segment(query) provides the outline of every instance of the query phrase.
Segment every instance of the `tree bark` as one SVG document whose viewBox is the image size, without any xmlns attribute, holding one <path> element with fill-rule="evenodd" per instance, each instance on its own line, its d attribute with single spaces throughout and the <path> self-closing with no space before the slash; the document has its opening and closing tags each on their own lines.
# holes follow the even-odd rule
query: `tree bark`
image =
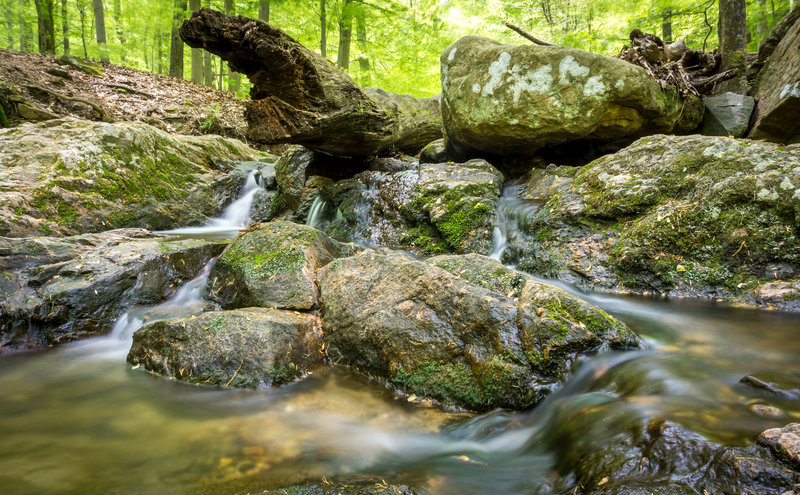
<svg viewBox="0 0 800 495">
<path fill-rule="evenodd" d="M 6 22 L 7 28 L 7 49 L 13 49 L 16 41 L 14 35 L 13 36 L 14 18 L 13 13 L 11 9 L 11 5 L 7 4 L 5 7 Z"/>
<path fill-rule="evenodd" d="M 724 72 L 731 69 L 738 69 L 739 75 L 725 82 L 718 87 L 718 92 L 732 91 L 736 93 L 747 94 L 747 83 L 744 77 L 746 66 L 746 47 L 747 43 L 746 16 L 746 0 L 719 0 L 719 15 L 718 32 L 721 57 L 720 72 Z"/>
<path fill-rule="evenodd" d="M 363 90 L 354 84 L 350 77 L 319 54 L 308 49 L 272 25 L 243 17 L 232 17 L 204 8 L 185 21 L 180 31 L 182 39 L 191 46 L 204 48 L 228 61 L 232 69 L 248 75 L 253 84 L 246 110 L 249 139 L 266 144 L 293 143 L 302 144 L 314 150 L 342 156 L 370 156 L 386 150 L 416 151 L 429 142 L 442 137 L 441 116 L 438 98 L 417 99 L 404 95 L 395 95 L 379 90 Z"/>
<path fill-rule="evenodd" d="M 356 18 L 356 37 L 360 55 L 358 59 L 359 65 L 359 81 L 362 86 L 367 86 L 371 85 L 371 79 L 369 58 L 367 54 L 367 34 L 366 21 L 363 9 L 359 9 Z"/>
<path fill-rule="evenodd" d="M 260 21 L 269 22 L 270 14 L 270 0 L 259 0 L 259 13 L 258 17 Z"/>
<path fill-rule="evenodd" d="M 191 48 L 191 82 L 198 84 L 203 84 L 203 73 L 204 69 L 203 50 L 199 48 Z M 189 0 L 189 7 L 192 13 L 201 9 L 201 0 Z"/>
<path fill-rule="evenodd" d="M 69 33 L 69 22 L 67 4 L 67 0 L 61 0 L 62 26 L 63 41 L 64 51 L 65 54 L 70 54 Z"/>
<path fill-rule="evenodd" d="M 120 0 L 114 0 L 113 16 L 117 38 L 120 44 L 121 50 L 121 60 L 124 64 L 126 60 L 126 45 L 125 32 L 122 23 L 122 8 Z"/>
<path fill-rule="evenodd" d="M 238 91 L 240 87 L 240 78 L 239 74 L 235 72 L 235 70 L 230 67 L 230 64 L 228 64 L 228 90 L 232 92 Z M 235 7 L 232 0 L 225 0 L 225 11 L 226 15 L 233 16 L 235 13 Z"/>
<path fill-rule="evenodd" d="M 183 44 L 179 35 L 179 27 L 184 18 L 187 7 L 187 0 L 175 0 L 173 10 L 173 21 L 171 34 L 170 55 L 169 76 L 177 78 L 183 78 L 184 72 L 184 51 Z"/>
<path fill-rule="evenodd" d="M 320 52 L 323 57 L 326 57 L 327 39 L 327 23 L 326 4 L 326 0 L 320 0 Z"/>
<path fill-rule="evenodd" d="M 55 39 L 53 9 L 53 0 L 34 0 L 37 12 L 38 26 L 38 44 L 40 53 L 48 53 L 55 54 Z"/>
<path fill-rule="evenodd" d="M 665 42 L 672 42 L 672 9 L 666 9 L 662 15 L 662 40 Z"/>
<path fill-rule="evenodd" d="M 96 33 L 96 37 L 100 53 L 100 60 L 103 62 L 110 62 L 106 37 L 104 9 L 102 0 L 93 0 L 93 7 L 95 19 Z"/>
<path fill-rule="evenodd" d="M 339 41 L 337 55 L 337 66 L 345 70 L 349 70 L 350 47 L 352 35 L 352 0 L 343 0 L 342 9 L 339 24 Z"/>
<path fill-rule="evenodd" d="M 32 30 L 27 20 L 26 13 L 30 4 L 29 0 L 20 0 L 19 6 L 20 6 L 19 12 L 20 30 L 20 51 L 27 52 L 32 52 Z"/>
</svg>

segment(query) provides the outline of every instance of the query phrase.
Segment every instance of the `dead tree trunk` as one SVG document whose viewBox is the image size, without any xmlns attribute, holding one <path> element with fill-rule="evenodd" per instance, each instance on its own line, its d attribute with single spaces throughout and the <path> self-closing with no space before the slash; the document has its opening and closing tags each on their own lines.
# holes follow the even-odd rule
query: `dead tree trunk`
<svg viewBox="0 0 800 495">
<path fill-rule="evenodd" d="M 226 60 L 234 70 L 247 74 L 253 84 L 246 112 L 249 138 L 267 144 L 290 143 L 302 144 L 312 149 L 342 156 L 369 156 L 388 150 L 416 151 L 422 146 L 442 136 L 441 117 L 438 98 L 418 99 L 409 96 L 392 94 L 379 90 L 362 90 L 343 72 L 322 56 L 312 51 L 270 24 L 240 16 L 234 17 L 203 8 L 182 24 L 180 31 L 181 38 L 191 47 L 202 47 Z"/>
</svg>

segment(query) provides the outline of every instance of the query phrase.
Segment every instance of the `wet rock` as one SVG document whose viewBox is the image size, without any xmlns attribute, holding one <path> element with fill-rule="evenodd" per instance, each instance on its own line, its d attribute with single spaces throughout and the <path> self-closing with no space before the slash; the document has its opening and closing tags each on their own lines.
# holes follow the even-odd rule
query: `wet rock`
<svg viewBox="0 0 800 495">
<path fill-rule="evenodd" d="M 532 235 L 527 243 L 510 253 L 521 253 L 519 267 L 527 271 L 557 277 L 588 286 L 627 291 L 718 297 L 738 300 L 753 299 L 750 290 L 778 277 L 791 281 L 800 277 L 800 238 L 795 227 L 800 219 L 800 149 L 796 146 L 781 147 L 774 144 L 703 136 L 654 136 L 641 139 L 618 153 L 601 158 L 580 169 L 573 178 L 546 171 L 533 177 L 520 197 L 534 199 L 541 207 L 529 220 L 526 231 Z"/>
<path fill-rule="evenodd" d="M 526 408 L 541 400 L 571 369 L 576 355 L 609 344 L 604 338 L 625 326 L 603 314 L 608 324 L 598 341 L 574 341 L 570 352 L 549 355 L 548 345 L 565 336 L 564 327 L 591 327 L 590 317 L 603 313 L 595 309 L 569 315 L 564 314 L 563 305 L 578 303 L 573 297 L 554 288 L 560 299 L 557 303 L 534 296 L 523 297 L 520 304 L 506 294 L 516 291 L 531 292 L 541 285 L 491 259 L 474 255 L 462 257 L 438 257 L 425 264 L 398 253 L 380 254 L 374 251 L 365 251 L 353 257 L 335 260 L 321 270 L 318 275 L 323 312 L 323 328 L 331 360 L 351 366 L 368 375 L 387 380 L 397 390 L 438 400 L 448 405 L 480 411 L 497 407 Z M 567 318 L 571 324 L 564 326 L 549 325 L 554 319 L 564 324 Z M 628 331 L 630 338 L 627 344 L 635 345 L 639 341 Z"/>
<path fill-rule="evenodd" d="M 758 439 L 759 443 L 768 447 L 780 458 L 792 464 L 796 469 L 800 467 L 800 423 L 792 423 L 781 428 L 774 428 L 762 432 Z"/>
<path fill-rule="evenodd" d="M 38 124 L 26 124 L 10 129 L 0 130 L 0 221 L 0 235 L 17 237 L 53 233 L 63 235 L 103 231 L 121 227 L 139 227 L 153 229 L 166 229 L 201 223 L 221 211 L 226 194 L 233 189 L 227 169 L 220 169 L 238 160 L 255 158 L 261 154 L 238 141 L 212 136 L 173 136 L 141 123 L 102 123 L 66 118 Z"/>
<path fill-rule="evenodd" d="M 242 388 L 258 388 L 289 383 L 306 376 L 309 370 L 322 362 L 320 319 L 312 315 L 264 308 L 247 308 L 233 311 L 217 311 L 180 319 L 159 321 L 146 325 L 136 332 L 128 359 L 130 363 L 140 365 L 149 371 L 187 382 Z"/>
<path fill-rule="evenodd" d="M 89 249 L 74 257 L 49 264 L 29 266 L 14 274 L 3 277 L 6 295 L 0 303 L 0 339 L 10 346 L 25 346 L 31 342 L 41 344 L 54 344 L 100 334 L 109 330 L 118 316 L 133 305 L 158 303 L 185 282 L 195 276 L 210 259 L 221 252 L 225 245 L 196 240 L 168 241 L 153 238 L 135 239 L 112 233 L 105 243 Z M 66 251 L 59 259 L 72 256 L 75 251 Z M 24 238 L 22 246 L 33 244 L 30 240 Z"/>
<path fill-rule="evenodd" d="M 314 158 L 314 152 L 301 146 L 293 146 L 283 154 L 276 164 L 275 168 L 276 176 L 277 193 L 281 196 L 286 207 L 293 209 L 299 208 L 301 198 L 307 177 L 306 172 L 307 169 Z"/>
<path fill-rule="evenodd" d="M 780 39 L 754 82 L 753 93 L 757 102 L 754 114 L 753 125 L 748 137 L 755 139 L 765 139 L 780 143 L 800 143 L 800 20 L 800 11 L 796 7 L 776 29 L 772 36 L 779 35 Z"/>
<path fill-rule="evenodd" d="M 421 151 L 419 161 L 421 163 L 440 163 L 447 162 L 447 153 L 445 139 L 438 139 L 425 146 Z"/>
<path fill-rule="evenodd" d="M 754 97 L 728 92 L 721 95 L 704 98 L 705 112 L 703 121 L 699 130 L 700 134 L 711 136 L 721 136 L 742 137 L 747 130 L 755 102 Z"/>
<path fill-rule="evenodd" d="M 414 495 L 420 491 L 406 485 L 392 484 L 388 484 L 383 480 L 355 480 L 348 482 L 311 483 L 303 485 L 296 485 L 264 492 L 263 495 Z"/>
<path fill-rule="evenodd" d="M 324 228 L 332 237 L 376 245 L 408 248 L 428 254 L 452 252 L 488 252 L 491 245 L 492 222 L 503 181 L 503 174 L 482 159 L 459 164 L 452 163 L 422 164 L 412 169 L 393 173 L 365 172 L 352 179 L 336 183 L 327 194 L 332 204 L 331 221 Z"/>
<path fill-rule="evenodd" d="M 768 282 L 759 285 L 748 295 L 748 299 L 751 303 L 762 306 L 790 311 L 800 312 L 800 279 L 793 281 Z"/>
<path fill-rule="evenodd" d="M 448 144 L 453 150 L 468 154 L 531 156 L 539 149 L 567 142 L 590 140 L 610 140 L 660 132 L 686 132 L 697 128 L 702 118 L 702 103 L 694 97 L 684 100 L 672 89 L 664 90 L 641 68 L 617 59 L 570 48 L 528 44 L 504 45 L 489 39 L 467 36 L 447 48 L 441 58 L 443 123 Z"/>
<path fill-rule="evenodd" d="M 316 271 L 336 257 L 353 254 L 352 248 L 331 239 L 323 233 L 311 227 L 283 221 L 276 221 L 264 224 L 256 224 L 242 231 L 220 256 L 211 271 L 207 290 L 209 298 L 227 309 L 255 306 L 294 309 L 310 309 L 318 304 L 318 290 L 315 283 Z"/>
<path fill-rule="evenodd" d="M 580 451 L 572 454 L 577 463 L 576 478 L 587 493 L 608 494 L 626 494 L 731 493 L 752 495 L 773 494 L 777 495 L 794 488 L 794 484 L 800 481 L 800 473 L 790 470 L 780 462 L 773 460 L 765 448 L 758 446 L 732 448 L 716 444 L 675 424 L 653 421 L 647 427 L 635 425 L 624 435 L 609 442 L 602 448 L 588 452 Z"/>
<path fill-rule="evenodd" d="M 764 375 L 758 374 L 757 376 L 747 375 L 740 380 L 740 383 L 767 393 L 769 396 L 784 399 L 795 400 L 800 399 L 800 375 L 794 375 L 787 373 L 780 375 L 772 374 Z"/>
</svg>

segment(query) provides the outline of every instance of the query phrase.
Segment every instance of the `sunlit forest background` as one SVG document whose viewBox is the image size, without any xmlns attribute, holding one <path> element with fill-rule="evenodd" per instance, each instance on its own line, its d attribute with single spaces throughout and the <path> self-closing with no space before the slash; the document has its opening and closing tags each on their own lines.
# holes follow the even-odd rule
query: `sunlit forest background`
<svg viewBox="0 0 800 495">
<path fill-rule="evenodd" d="M 717 25 L 718 5 L 716 1 L 626 0 L 254 0 L 243 1 L 165 0 L 2 0 L 0 42 L 4 48 L 34 52 L 41 50 L 36 36 L 42 10 L 52 9 L 55 37 L 55 52 L 111 62 L 161 74 L 170 74 L 170 46 L 179 23 L 201 6 L 269 21 L 308 47 L 322 54 L 347 71 L 358 84 L 421 97 L 439 93 L 439 56 L 446 47 L 463 35 L 480 35 L 511 43 L 528 42 L 504 25 L 507 21 L 548 42 L 614 56 L 627 40 L 631 29 L 638 28 L 670 40 L 684 39 L 690 48 L 711 50 L 717 46 Z M 791 7 L 793 0 L 752 0 L 747 3 L 749 48 L 752 52 Z M 195 55 L 195 64 L 204 64 L 204 75 L 195 75 L 196 82 L 247 95 L 248 81 L 231 74 L 218 57 Z M 182 52 L 183 68 L 173 66 L 173 74 L 191 79 L 192 55 L 188 47 Z M 104 26 L 105 44 L 98 32 L 98 23 Z"/>
</svg>

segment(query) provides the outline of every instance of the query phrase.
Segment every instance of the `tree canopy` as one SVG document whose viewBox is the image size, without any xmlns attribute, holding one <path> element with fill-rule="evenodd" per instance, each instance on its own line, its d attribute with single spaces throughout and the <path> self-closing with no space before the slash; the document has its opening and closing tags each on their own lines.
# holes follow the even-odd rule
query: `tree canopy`
<svg viewBox="0 0 800 495">
<path fill-rule="evenodd" d="M 114 63 L 164 74 L 182 74 L 187 79 L 191 78 L 194 59 L 195 81 L 201 77 L 205 84 L 246 94 L 250 83 L 240 83 L 216 57 L 191 56 L 191 50 L 173 51 L 173 63 L 169 63 L 173 28 L 200 6 L 266 20 L 346 70 L 362 86 L 427 97 L 439 92 L 439 57 L 446 47 L 466 34 L 485 36 L 509 43 L 528 43 L 504 25 L 507 21 L 548 42 L 613 55 L 628 41 L 628 33 L 636 28 L 673 40 L 684 39 L 689 47 L 710 50 L 717 46 L 718 3 L 714 0 L 644 0 L 284 0 L 205 0 L 189 2 L 182 0 L 7 0 L 0 12 L 6 22 L 0 23 L 0 43 L 6 48 L 35 52 L 66 53 L 98 60 L 108 59 Z M 753 51 L 792 6 L 794 0 L 747 0 L 748 51 Z"/>
</svg>

